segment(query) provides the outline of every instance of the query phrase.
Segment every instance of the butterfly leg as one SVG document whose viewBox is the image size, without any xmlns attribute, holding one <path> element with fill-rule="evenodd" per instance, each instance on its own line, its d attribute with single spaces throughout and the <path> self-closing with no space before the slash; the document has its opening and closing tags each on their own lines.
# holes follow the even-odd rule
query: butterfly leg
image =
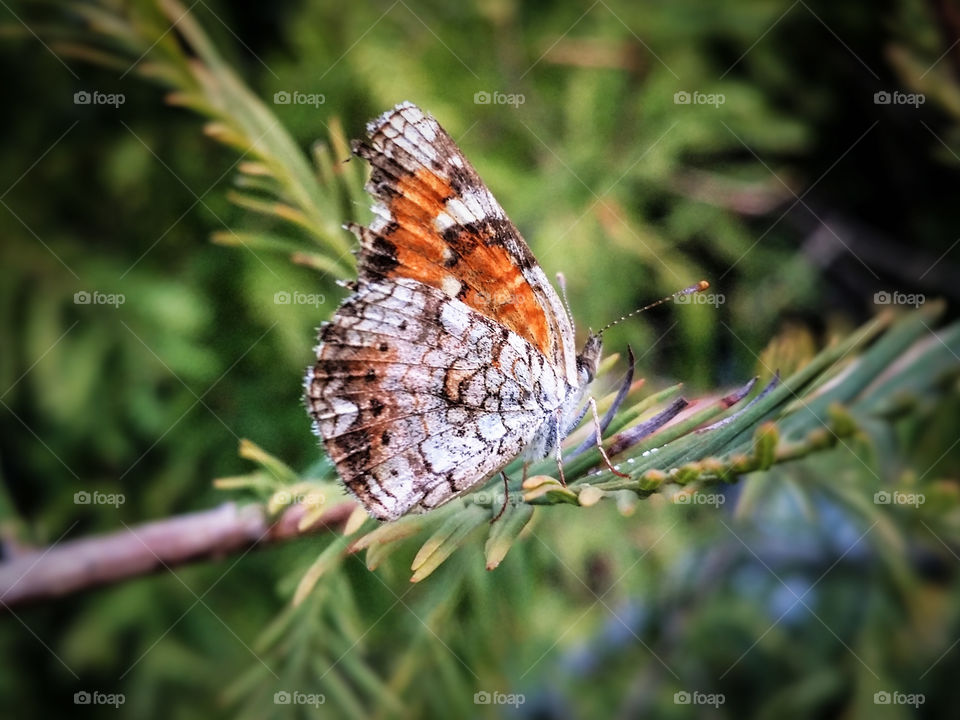
<svg viewBox="0 0 960 720">
<path fill-rule="evenodd" d="M 497 515 L 491 519 L 490 523 L 491 525 L 497 521 L 504 513 L 507 507 L 509 500 L 509 489 L 508 478 L 505 472 L 501 471 L 500 474 L 503 480 L 505 493 L 503 505 Z"/>
<path fill-rule="evenodd" d="M 588 402 L 591 409 L 595 425 L 596 443 L 599 451 L 608 469 L 617 476 L 624 478 L 630 477 L 629 475 L 621 472 L 614 468 L 602 445 L 601 424 L 598 414 L 596 403 L 594 398 L 590 397 Z"/>
</svg>

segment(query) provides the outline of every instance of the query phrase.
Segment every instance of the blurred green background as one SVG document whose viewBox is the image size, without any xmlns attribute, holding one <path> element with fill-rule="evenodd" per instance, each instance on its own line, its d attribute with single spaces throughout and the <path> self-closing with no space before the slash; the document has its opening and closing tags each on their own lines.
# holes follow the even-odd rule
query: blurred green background
<svg viewBox="0 0 960 720">
<path fill-rule="evenodd" d="M 608 353 L 633 345 L 650 388 L 682 380 L 694 395 L 742 383 L 757 371 L 759 354 L 780 332 L 813 349 L 878 313 L 877 293 L 947 298 L 952 316 L 960 299 L 960 11 L 954 3 L 913 1 L 852 4 L 777 1 L 571 2 L 227 2 L 204 0 L 188 7 L 239 77 L 264 101 L 305 152 L 340 121 L 348 137 L 360 137 L 367 120 L 406 99 L 431 112 L 455 138 L 531 245 L 549 277 L 563 270 L 579 334 L 704 277 L 712 282 L 716 305 L 670 305 L 618 326 L 605 337 Z M 497 571 L 486 573 L 478 543 L 417 587 L 408 585 L 405 556 L 372 573 L 352 558 L 297 611 L 288 609 L 291 589 L 329 537 L 192 566 L 12 613 L 0 620 L 0 704 L 6 717 L 400 716 L 631 717 L 945 717 L 960 704 L 960 627 L 957 385 L 861 442 L 730 487 L 721 506 L 678 507 L 651 499 L 626 518 L 610 507 L 549 509 Z M 212 232 L 273 226 L 228 202 L 239 154 L 204 135 L 199 115 L 171 104 L 148 78 L 151 54 L 132 44 L 125 69 L 85 62 L 58 49 L 88 32 L 75 3 L 3 3 L 0 71 L 5 103 L 0 161 L 0 519 L 7 553 L 211 506 L 227 498 L 210 480 L 250 470 L 236 452 L 239 438 L 249 438 L 295 468 L 309 468 L 321 456 L 301 403 L 301 379 L 318 326 L 345 294 L 333 275 L 291 263 L 285 254 L 210 244 Z M 946 500 L 912 509 L 873 504 L 878 480 L 935 487 Z M 177 29 L 149 3 L 100 3 L 103 12 L 144 16 L 157 41 L 177 43 Z M 75 691 L 123 692 L 121 709 L 74 705 Z M 278 689 L 325 695 L 320 709 L 274 704 Z M 74 503 L 81 490 L 124 494 L 119 507 Z M 348 199 L 332 222 L 369 218 L 365 200 Z M 74 104 L 81 91 L 124 95 L 121 105 Z M 477 693 L 522 694 L 522 705 L 474 704 Z M 322 294 L 318 305 L 278 305 L 277 292 Z M 77 292 L 123 294 L 121 305 L 77 303 Z M 274 104 L 281 91 L 323 95 L 316 104 Z"/>
</svg>

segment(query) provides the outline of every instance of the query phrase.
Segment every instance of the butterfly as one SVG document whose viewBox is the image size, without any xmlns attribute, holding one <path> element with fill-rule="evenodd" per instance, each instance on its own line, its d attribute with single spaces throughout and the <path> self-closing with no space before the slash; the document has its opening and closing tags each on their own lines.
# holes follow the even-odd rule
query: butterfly
<svg viewBox="0 0 960 720">
<path fill-rule="evenodd" d="M 367 124 L 367 141 L 353 141 L 350 149 L 372 167 L 366 188 L 375 200 L 370 226 L 347 225 L 360 241 L 357 282 L 329 322 L 320 327 L 316 358 L 305 377 L 306 404 L 316 431 L 349 492 L 378 520 L 394 520 L 409 512 L 433 509 L 485 482 L 518 456 L 530 461 L 558 454 L 561 441 L 583 418 L 587 407 L 579 408 L 597 371 L 601 350 L 600 336 L 591 332 L 580 352 L 576 352 L 573 321 L 519 232 L 447 132 L 433 118 L 406 101 Z"/>
</svg>

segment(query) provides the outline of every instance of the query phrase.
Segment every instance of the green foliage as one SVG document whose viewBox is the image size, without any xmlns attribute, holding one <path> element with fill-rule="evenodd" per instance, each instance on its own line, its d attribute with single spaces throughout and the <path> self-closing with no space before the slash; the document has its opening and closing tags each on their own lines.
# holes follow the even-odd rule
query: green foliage
<svg viewBox="0 0 960 720">
<path fill-rule="evenodd" d="M 507 467 L 507 493 L 482 490 L 455 501 L 437 511 L 378 526 L 349 543 L 334 543 L 327 547 L 301 581 L 293 602 L 300 603 L 326 572 L 334 569 L 336 556 L 366 550 L 368 569 L 375 570 L 390 544 L 413 537 L 420 546 L 411 564 L 412 582 L 424 580 L 458 549 L 475 540 L 473 531 L 485 527 L 487 569 L 496 568 L 533 517 L 535 506 L 566 504 L 588 508 L 607 498 L 625 515 L 633 514 L 637 500 L 661 492 L 680 505 L 711 501 L 690 496 L 716 482 L 737 482 L 741 476 L 768 470 L 776 464 L 793 461 L 852 442 L 880 448 L 883 438 L 870 436 L 889 415 L 935 397 L 960 376 L 955 357 L 960 349 L 960 324 L 955 324 L 927 342 L 921 338 L 942 310 L 933 305 L 894 322 L 889 312 L 818 355 L 781 383 L 778 376 L 752 396 L 744 393 L 692 403 L 707 406 L 678 417 L 661 429 L 637 436 L 632 429 L 646 426 L 663 409 L 650 403 L 667 395 L 662 392 L 621 409 L 611 426 L 618 432 L 606 443 L 624 477 L 619 477 L 601 463 L 600 453 L 594 448 L 566 465 L 566 486 L 557 479 L 552 457 L 531 465 L 528 478 L 519 459 Z M 337 474 L 329 467 L 324 480 L 304 480 L 263 451 L 252 452 L 248 443 L 243 454 L 286 483 L 265 486 L 272 495 L 267 507 L 289 504 L 294 495 L 323 497 L 301 524 L 305 528 L 329 506 Z M 220 485 L 265 489 L 263 472 Z M 590 426 L 589 422 L 563 444 L 567 453 L 575 449 Z M 892 371 L 895 359 L 909 356 L 909 363 Z M 358 523 L 350 523 L 345 535 L 359 534 Z M 791 356 L 794 349 L 786 345 L 777 350 Z M 864 466 L 880 481 L 872 462 Z M 499 479 L 489 485 L 496 491 Z"/>
<path fill-rule="evenodd" d="M 607 471 L 596 449 L 571 457 L 592 431 L 589 421 L 565 444 L 567 488 L 557 482 L 554 461 L 508 469 L 511 497 L 501 518 L 500 482 L 427 514 L 380 526 L 356 514 L 344 532 L 170 573 L 19 614 L 0 630 L 2 648 L 23 661 L 0 681 L 0 692 L 25 714 L 41 715 L 79 689 L 121 689 L 128 713 L 144 717 L 283 716 L 307 709 L 275 703 L 276 691 L 324 695 L 322 712 L 345 717 L 467 716 L 507 710 L 475 705 L 475 692 L 523 693 L 523 713 L 695 717 L 706 708 L 676 703 L 674 692 L 723 693 L 720 716 L 876 716 L 875 692 L 924 693 L 931 715 L 950 705 L 957 629 L 959 329 L 939 303 L 866 321 L 874 291 L 895 287 L 957 298 L 947 237 L 955 235 L 959 85 L 928 6 L 911 1 L 866 11 L 800 3 L 557 4 L 535 10 L 522 3 L 285 4 L 265 23 L 261 8 L 102 0 L 23 11 L 7 19 L 7 60 L 30 44 L 29 72 L 10 77 L 10 97 L 35 99 L 4 119 L 23 144 L 0 161 L 13 186 L 3 195 L 2 303 L 2 521 L 6 543 L 43 543 L 211 505 L 226 490 L 280 512 L 292 502 L 305 503 L 304 528 L 345 495 L 315 445 L 298 397 L 315 325 L 329 315 L 354 267 L 342 221 L 369 219 L 360 162 L 344 162 L 364 120 L 407 98 L 436 114 L 474 161 L 549 272 L 565 269 L 578 323 L 597 327 L 643 303 L 707 276 L 724 302 L 673 306 L 613 328 L 606 348 L 638 347 L 643 374 L 610 426 L 605 444 L 625 479 Z M 69 105 L 74 91 L 96 87 L 126 92 L 124 111 Z M 877 108 L 872 93 L 895 87 L 927 93 L 924 108 Z M 611 404 L 623 362 L 611 354 L 595 389 L 602 414 Z M 72 493 L 85 488 L 126 494 L 121 508 L 76 506 Z M 682 397 L 692 406 L 652 436 L 630 434 Z M 270 104 L 275 92 L 297 90 L 325 95 L 320 106 Z M 73 303 L 78 290 L 124 295 L 117 307 Z M 675 92 L 723 93 L 717 106 L 675 104 Z M 523 94 L 519 107 L 473 103 L 482 91 Z M 740 385 L 754 374 L 759 380 L 743 398 L 709 389 Z M 284 304 L 277 293 L 322 296 L 313 304 Z"/>
</svg>

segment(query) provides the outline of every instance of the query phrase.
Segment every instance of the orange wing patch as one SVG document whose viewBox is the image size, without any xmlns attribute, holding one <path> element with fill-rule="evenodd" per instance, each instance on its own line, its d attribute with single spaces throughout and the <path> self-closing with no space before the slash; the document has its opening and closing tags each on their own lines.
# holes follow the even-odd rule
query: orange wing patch
<svg viewBox="0 0 960 720">
<path fill-rule="evenodd" d="M 354 227 L 365 246 L 360 269 L 370 277 L 406 277 L 437 288 L 516 333 L 548 356 L 551 344 L 549 325 L 544 311 L 515 256 L 504 244 L 507 238 L 520 236 L 506 217 L 483 217 L 466 224 L 450 224 L 441 231 L 437 221 L 445 211 L 448 201 L 459 196 L 451 184 L 426 168 L 421 166 L 413 173 L 393 170 L 375 184 L 390 214 L 390 220 L 376 230 Z"/>
</svg>

